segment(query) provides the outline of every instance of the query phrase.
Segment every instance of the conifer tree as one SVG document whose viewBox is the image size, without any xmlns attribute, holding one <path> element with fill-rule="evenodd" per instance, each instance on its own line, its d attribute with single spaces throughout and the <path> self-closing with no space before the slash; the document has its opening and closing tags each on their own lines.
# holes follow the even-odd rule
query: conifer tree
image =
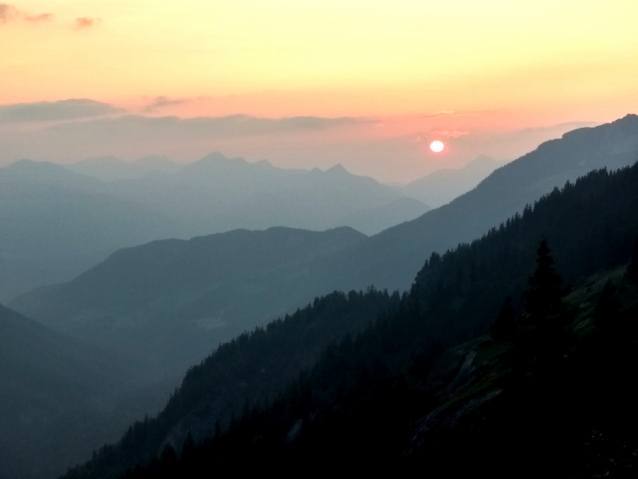
<svg viewBox="0 0 638 479">
<path fill-rule="evenodd" d="M 551 251 L 547 244 L 547 240 L 542 240 L 537 251 L 537 267 L 534 273 L 528 280 L 529 289 L 522 294 L 526 301 L 525 309 L 533 321 L 539 321 L 547 318 L 553 315 L 560 314 L 563 310 L 561 285 L 562 281 L 561 276 L 554 270 L 554 261 L 551 255 Z"/>
</svg>

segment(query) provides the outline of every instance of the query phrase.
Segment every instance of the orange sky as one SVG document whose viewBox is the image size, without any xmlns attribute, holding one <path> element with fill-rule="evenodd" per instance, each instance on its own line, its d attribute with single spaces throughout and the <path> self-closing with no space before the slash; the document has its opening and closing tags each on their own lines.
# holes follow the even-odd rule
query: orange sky
<svg viewBox="0 0 638 479">
<path fill-rule="evenodd" d="M 579 1 L 446 0 L 422 1 L 350 0 L 260 0 L 159 2 L 147 0 L 27 0 L 0 4 L 0 122 L 3 106 L 83 98 L 105 103 L 121 110 L 109 113 L 149 116 L 210 117 L 239 114 L 270 118 L 298 116 L 370 118 L 367 128 L 342 129 L 323 140 L 356 144 L 391 138 L 428 138 L 437 132 L 453 146 L 460 133 L 488 138 L 528 128 L 548 127 L 568 122 L 604 122 L 638 110 L 638 4 L 635 0 Z M 455 165 L 471 160 L 472 148 L 449 160 Z M 262 155 L 282 162 L 284 156 L 270 147 Z M 516 152 L 496 149 L 490 153 L 504 157 Z M 226 148 L 242 153 L 238 145 L 225 141 Z M 29 150 L 14 146 L 12 151 L 29 154 Z M 138 145 L 128 156 L 145 151 Z M 303 151 L 303 134 L 295 141 Z M 403 177 L 418 174 L 415 168 Z M 290 143 L 273 138 L 271 143 Z"/>
</svg>

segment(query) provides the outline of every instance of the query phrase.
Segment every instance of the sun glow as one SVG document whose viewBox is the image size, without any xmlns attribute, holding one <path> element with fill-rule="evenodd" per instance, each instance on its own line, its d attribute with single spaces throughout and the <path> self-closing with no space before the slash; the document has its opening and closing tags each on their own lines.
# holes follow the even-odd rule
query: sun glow
<svg viewBox="0 0 638 479">
<path fill-rule="evenodd" d="M 439 153 L 443 151 L 445 147 L 444 143 L 440 140 L 436 140 L 430 143 L 430 147 L 431 151 L 435 153 Z"/>
</svg>

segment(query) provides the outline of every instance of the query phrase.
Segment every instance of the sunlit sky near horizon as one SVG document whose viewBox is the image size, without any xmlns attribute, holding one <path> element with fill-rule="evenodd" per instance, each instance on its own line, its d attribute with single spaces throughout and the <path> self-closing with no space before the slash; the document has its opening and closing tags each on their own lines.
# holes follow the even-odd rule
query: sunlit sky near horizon
<svg viewBox="0 0 638 479">
<path fill-rule="evenodd" d="M 286 0 L 234 1 L 26 0 L 0 4 L 0 165 L 22 157 L 67 162 L 90 156 L 114 155 L 129 159 L 148 154 L 165 154 L 179 161 L 191 161 L 213 150 L 254 160 L 265 158 L 280 166 L 327 167 L 340 162 L 350 170 L 386 181 L 407 181 L 441 167 L 458 167 L 482 153 L 502 159 L 512 158 L 574 127 L 609 121 L 638 111 L 638 3 L 634 0 L 574 0 L 521 2 L 514 0 L 380 1 Z M 437 157 L 427 147 L 433 139 L 443 139 L 448 147 Z M 301 115 L 317 121 L 280 121 Z M 72 104 L 59 102 L 70 99 L 92 100 Z"/>
</svg>

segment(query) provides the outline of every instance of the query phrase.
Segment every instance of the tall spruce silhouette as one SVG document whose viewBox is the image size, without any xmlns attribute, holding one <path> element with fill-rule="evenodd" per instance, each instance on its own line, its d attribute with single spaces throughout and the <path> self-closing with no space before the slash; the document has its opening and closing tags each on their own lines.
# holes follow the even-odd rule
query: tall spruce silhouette
<svg viewBox="0 0 638 479">
<path fill-rule="evenodd" d="M 529 289 L 522 294 L 526 301 L 525 310 L 533 321 L 540 321 L 554 315 L 560 314 L 563 310 L 563 305 L 562 298 L 563 294 L 561 290 L 562 278 L 555 270 L 552 256 L 546 240 L 542 240 L 537 251 L 537 267 L 534 273 L 528 280 Z"/>
</svg>

